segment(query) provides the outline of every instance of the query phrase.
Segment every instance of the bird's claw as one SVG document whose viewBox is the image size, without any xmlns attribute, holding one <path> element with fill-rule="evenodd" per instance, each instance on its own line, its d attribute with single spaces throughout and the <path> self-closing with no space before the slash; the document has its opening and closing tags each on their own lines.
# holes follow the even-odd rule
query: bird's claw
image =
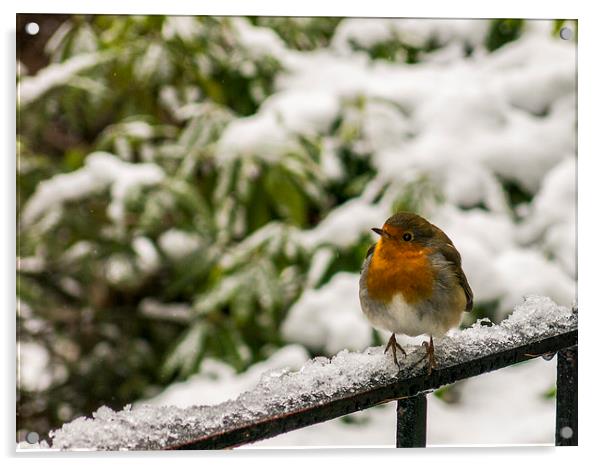
<svg viewBox="0 0 602 466">
<path fill-rule="evenodd" d="M 401 365 L 398 360 L 397 355 L 397 350 L 400 350 L 404 357 L 408 356 L 407 355 L 406 351 L 398 344 L 395 338 L 395 334 L 392 334 L 392 335 L 387 344 L 384 351 L 386 353 L 391 347 L 394 362 L 398 368 L 399 369 L 401 369 Z"/>
<path fill-rule="evenodd" d="M 417 366 L 421 363 L 426 360 L 427 362 L 427 374 L 429 377 L 432 373 L 432 370 L 437 367 L 437 364 L 434 353 L 434 346 L 432 342 L 432 336 L 429 342 L 426 341 L 422 342 L 421 346 L 425 347 L 426 351 L 425 354 L 411 367 L 413 368 Z"/>
</svg>

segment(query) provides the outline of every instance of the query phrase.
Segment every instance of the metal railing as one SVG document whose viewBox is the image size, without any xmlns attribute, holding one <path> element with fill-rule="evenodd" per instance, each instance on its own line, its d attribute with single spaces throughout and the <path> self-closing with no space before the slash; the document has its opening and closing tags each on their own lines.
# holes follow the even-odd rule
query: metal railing
<svg viewBox="0 0 602 466">
<path fill-rule="evenodd" d="M 104 407 L 95 412 L 92 419 L 78 418 L 52 433 L 52 449 L 133 450 L 180 449 L 213 449 L 234 448 L 389 402 L 397 401 L 397 430 L 396 447 L 426 447 L 427 394 L 442 386 L 539 357 L 549 360 L 557 354 L 556 413 L 556 445 L 578 445 L 577 414 L 577 386 L 578 352 L 577 309 L 560 308 L 547 298 L 536 297 L 497 326 L 481 320 L 468 329 L 450 334 L 436 342 L 437 367 L 429 375 L 424 364 L 419 364 L 425 350 L 421 347 L 406 348 L 408 353 L 399 369 L 395 366 L 390 355 L 383 354 L 382 347 L 369 348 L 361 354 L 343 350 L 332 358 L 317 358 L 308 362 L 298 371 L 286 370 L 264 374 L 257 385 L 234 399 L 213 405 L 182 408 L 171 406 L 142 405 L 116 412 Z"/>
<path fill-rule="evenodd" d="M 222 429 L 197 436 L 192 434 L 184 441 L 177 441 L 165 448 L 170 449 L 219 449 L 236 447 L 332 419 L 390 401 L 397 400 L 397 435 L 396 446 L 401 448 L 426 446 L 426 432 L 427 394 L 440 387 L 466 378 L 476 376 L 541 356 L 547 357 L 557 353 L 556 441 L 556 445 L 577 445 L 577 361 L 578 357 L 577 328 L 571 330 L 531 341 L 515 347 L 509 344 L 493 353 L 459 362 L 434 370 L 430 376 L 425 374 L 404 378 L 398 378 L 384 384 L 375 384 L 360 390 L 351 390 L 347 393 L 333 398 L 317 398 L 299 408 L 273 415 L 259 416 L 255 419 L 228 423 Z"/>
</svg>

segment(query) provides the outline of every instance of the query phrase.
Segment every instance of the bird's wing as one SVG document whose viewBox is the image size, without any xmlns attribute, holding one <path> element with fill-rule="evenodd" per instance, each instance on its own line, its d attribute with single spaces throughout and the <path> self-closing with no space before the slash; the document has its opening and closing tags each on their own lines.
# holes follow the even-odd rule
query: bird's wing
<svg viewBox="0 0 602 466">
<path fill-rule="evenodd" d="M 461 266 L 461 257 L 459 253 L 450 241 L 449 243 L 444 245 L 441 249 L 441 251 L 446 260 L 451 263 L 454 271 L 459 280 L 460 284 L 464 291 L 466 296 L 466 306 L 465 311 L 470 312 L 473 307 L 473 293 Z"/>
<path fill-rule="evenodd" d="M 376 244 L 373 244 L 368 250 L 365 258 L 367 258 L 371 255 L 372 255 L 376 246 Z"/>
</svg>

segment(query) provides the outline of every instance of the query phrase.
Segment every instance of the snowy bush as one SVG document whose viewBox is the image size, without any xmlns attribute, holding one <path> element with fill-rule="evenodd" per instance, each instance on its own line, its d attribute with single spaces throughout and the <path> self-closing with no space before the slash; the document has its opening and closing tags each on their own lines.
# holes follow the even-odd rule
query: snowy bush
<svg viewBox="0 0 602 466">
<path fill-rule="evenodd" d="M 507 20 L 429 20 L 310 18 L 233 18 L 138 16 L 73 16 L 63 21 L 46 43 L 44 55 L 29 63 L 24 52 L 18 83 L 18 329 L 25 349 L 23 363 L 42 353 L 45 369 L 36 381 L 26 371 L 20 381 L 18 429 L 42 432 L 105 404 L 114 408 L 155 394 L 170 384 L 203 374 L 206 360 L 216 360 L 239 372 L 265 360 L 289 343 L 302 343 L 311 355 L 329 355 L 382 342 L 363 318 L 354 292 L 367 248 L 374 240 L 370 230 L 398 210 L 413 210 L 426 216 L 447 232 L 463 255 L 465 269 L 475 295 L 475 311 L 464 324 L 484 316 L 500 321 L 527 294 L 548 294 L 561 305 L 571 305 L 575 297 L 575 172 L 576 168 L 575 43 L 556 38 L 559 22 Z"/>
</svg>

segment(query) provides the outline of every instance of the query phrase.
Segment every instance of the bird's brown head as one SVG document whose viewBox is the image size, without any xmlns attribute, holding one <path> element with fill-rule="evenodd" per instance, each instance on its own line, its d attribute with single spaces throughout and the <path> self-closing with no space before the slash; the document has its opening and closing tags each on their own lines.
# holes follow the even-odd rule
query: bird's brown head
<svg viewBox="0 0 602 466">
<path fill-rule="evenodd" d="M 449 240 L 442 231 L 420 216 L 416 214 L 408 212 L 400 212 L 387 219 L 382 228 L 372 228 L 372 230 L 380 236 L 379 243 L 380 248 L 400 252 L 413 253 L 426 252 L 424 248 L 431 248 L 441 242 L 445 243 Z"/>
</svg>

